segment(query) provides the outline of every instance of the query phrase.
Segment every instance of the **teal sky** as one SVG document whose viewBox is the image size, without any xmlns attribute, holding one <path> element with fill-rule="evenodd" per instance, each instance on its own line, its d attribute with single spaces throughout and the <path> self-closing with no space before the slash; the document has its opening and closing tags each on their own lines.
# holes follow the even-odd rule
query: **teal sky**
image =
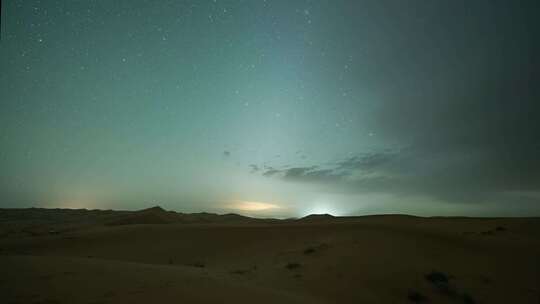
<svg viewBox="0 0 540 304">
<path fill-rule="evenodd" d="M 537 75 L 538 25 L 534 17 L 535 2 L 471 1 L 187 1 L 4 1 L 2 11 L 2 40 L 0 46 L 0 169 L 1 207 L 48 207 L 136 209 L 158 204 L 167 209 L 185 212 L 237 212 L 250 215 L 284 217 L 326 212 L 335 214 L 406 213 L 425 215 L 519 215 L 540 214 L 539 126 L 531 117 L 538 112 L 538 89 L 530 86 Z"/>
</svg>

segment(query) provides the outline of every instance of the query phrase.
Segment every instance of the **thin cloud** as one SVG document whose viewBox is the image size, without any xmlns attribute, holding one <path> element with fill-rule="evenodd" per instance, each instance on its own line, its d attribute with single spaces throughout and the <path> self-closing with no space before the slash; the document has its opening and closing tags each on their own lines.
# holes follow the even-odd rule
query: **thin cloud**
<svg viewBox="0 0 540 304">
<path fill-rule="evenodd" d="M 250 169 L 250 173 L 255 173 L 261 170 L 262 169 L 258 168 L 260 167 L 254 164 L 251 164 L 249 165 Z"/>
</svg>

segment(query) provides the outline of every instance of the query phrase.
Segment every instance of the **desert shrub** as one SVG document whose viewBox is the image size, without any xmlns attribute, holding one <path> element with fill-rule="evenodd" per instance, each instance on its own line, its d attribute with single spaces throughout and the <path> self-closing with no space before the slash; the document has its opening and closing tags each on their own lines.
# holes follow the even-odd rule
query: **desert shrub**
<svg viewBox="0 0 540 304">
<path fill-rule="evenodd" d="M 438 291 L 445 295 L 449 297 L 455 298 L 458 294 L 455 288 L 449 284 L 449 276 L 443 272 L 433 271 L 425 276 L 426 279 L 436 287 Z"/>
<path fill-rule="evenodd" d="M 449 281 L 449 276 L 442 272 L 434 271 L 433 271 L 425 276 L 425 279 L 434 284 L 447 284 Z"/>
<path fill-rule="evenodd" d="M 441 285 L 436 285 L 436 286 L 440 293 L 441 293 L 446 296 L 451 298 L 455 298 L 458 297 L 458 293 L 454 286 L 453 286 L 449 284 L 439 284 Z"/>
<path fill-rule="evenodd" d="M 291 262 L 286 265 L 286 267 L 287 269 L 292 270 L 300 268 L 302 266 L 299 263 Z"/>
<path fill-rule="evenodd" d="M 427 302 L 428 299 L 425 296 L 418 292 L 413 290 L 410 290 L 408 294 L 408 298 L 411 302 L 418 303 L 423 303 Z"/>
<path fill-rule="evenodd" d="M 205 266 L 205 264 L 201 262 L 195 262 L 187 265 L 199 268 L 204 268 Z"/>
<path fill-rule="evenodd" d="M 462 296 L 463 303 L 466 304 L 473 304 L 477 303 L 475 301 L 470 294 L 466 293 L 465 292 Z"/>
<path fill-rule="evenodd" d="M 310 247 L 304 250 L 304 254 L 308 255 L 311 254 L 315 253 L 316 250 L 314 249 L 316 248 Z"/>
</svg>

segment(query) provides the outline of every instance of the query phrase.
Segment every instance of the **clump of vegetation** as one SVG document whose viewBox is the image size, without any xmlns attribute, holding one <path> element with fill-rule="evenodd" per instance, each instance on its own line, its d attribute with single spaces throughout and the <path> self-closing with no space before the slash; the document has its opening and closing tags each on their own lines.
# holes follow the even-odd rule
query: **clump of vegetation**
<svg viewBox="0 0 540 304">
<path fill-rule="evenodd" d="M 411 302 L 418 303 L 424 303 L 428 301 L 428 298 L 417 291 L 411 290 L 408 294 L 408 298 Z"/>
<path fill-rule="evenodd" d="M 314 249 L 316 248 L 310 247 L 306 249 L 305 248 L 304 253 L 305 255 L 309 255 L 315 253 L 316 250 Z"/>
<path fill-rule="evenodd" d="M 301 266 L 301 264 L 295 262 L 291 262 L 286 265 L 286 268 L 290 270 L 294 270 L 300 268 Z"/>
<path fill-rule="evenodd" d="M 455 287 L 450 284 L 450 276 L 442 272 L 436 271 L 431 272 L 424 277 L 431 283 L 435 286 L 438 291 L 447 296 L 456 300 L 460 301 L 465 304 L 475 304 L 476 302 L 473 297 L 469 294 L 465 292 L 460 294 Z"/>
<path fill-rule="evenodd" d="M 328 247 L 328 245 L 324 243 L 323 243 L 316 246 L 311 246 L 305 249 L 303 252 L 305 255 L 309 255 L 313 254 L 318 251 L 324 249 Z"/>
<path fill-rule="evenodd" d="M 432 272 L 426 275 L 425 278 L 436 287 L 438 291 L 450 297 L 455 297 L 457 296 L 457 292 L 454 287 L 449 284 L 450 277 L 446 274 L 442 272 L 434 271 L 432 271 Z"/>
<path fill-rule="evenodd" d="M 466 293 L 465 293 L 463 294 L 462 295 L 462 299 L 464 304 L 475 304 L 476 302 L 472 297 L 470 294 Z"/>
<path fill-rule="evenodd" d="M 481 232 L 479 232 L 483 235 L 493 235 L 493 234 L 502 232 L 507 231 L 507 228 L 503 226 L 498 226 L 494 229 Z"/>
<path fill-rule="evenodd" d="M 425 279 L 434 284 L 447 284 L 449 281 L 449 276 L 442 272 L 434 271 L 433 271 L 425 276 Z"/>
<path fill-rule="evenodd" d="M 205 266 L 205 264 L 201 262 L 195 262 L 187 265 L 190 266 L 191 266 L 199 268 L 204 268 Z"/>
<path fill-rule="evenodd" d="M 257 265 L 254 265 L 248 268 L 240 269 L 238 269 L 230 271 L 231 274 L 242 275 L 251 273 L 256 271 L 257 269 Z"/>
</svg>

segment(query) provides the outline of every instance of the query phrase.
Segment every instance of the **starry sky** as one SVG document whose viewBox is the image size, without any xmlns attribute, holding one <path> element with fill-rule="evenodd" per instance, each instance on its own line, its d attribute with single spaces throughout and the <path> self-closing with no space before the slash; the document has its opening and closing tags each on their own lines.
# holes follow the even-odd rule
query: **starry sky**
<svg viewBox="0 0 540 304">
<path fill-rule="evenodd" d="M 292 217 L 315 213 L 351 215 L 398 213 L 421 215 L 515 216 L 540 215 L 540 148 L 539 27 L 537 1 L 317 0 L 184 1 L 104 0 L 15 0 L 2 2 L 2 35 L 0 53 L 0 207 L 46 207 L 120 209 L 137 209 L 156 205 L 182 212 L 232 212 L 261 217 Z"/>
</svg>

